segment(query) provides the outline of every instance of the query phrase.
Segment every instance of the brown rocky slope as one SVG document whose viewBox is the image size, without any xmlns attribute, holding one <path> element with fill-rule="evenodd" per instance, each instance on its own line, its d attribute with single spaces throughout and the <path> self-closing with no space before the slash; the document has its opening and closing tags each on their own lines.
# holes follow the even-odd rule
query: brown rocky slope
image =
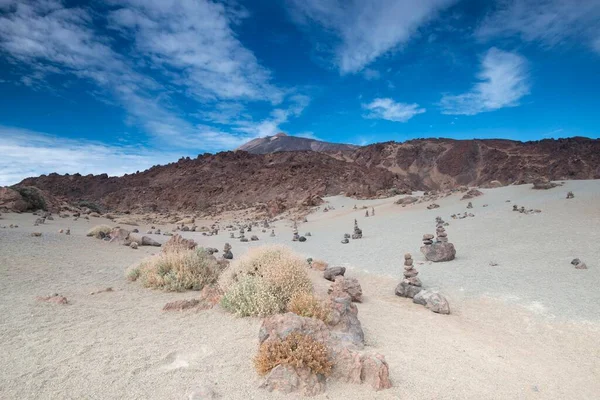
<svg viewBox="0 0 600 400">
<path fill-rule="evenodd" d="M 109 177 L 105 175 L 64 175 L 52 174 L 23 180 L 18 186 L 33 186 L 76 204 L 82 200 L 94 202 L 106 210 L 125 211 L 202 211 L 216 208 L 233 209 L 277 202 L 279 209 L 296 205 L 310 196 L 336 195 L 343 192 L 348 195 L 360 197 L 371 197 L 384 190 L 402 185 L 396 181 L 393 173 L 380 169 L 342 161 L 318 152 L 288 152 L 260 155 L 256 155 L 245 152 L 224 152 L 213 155 L 205 154 L 195 159 L 183 158 L 177 162 L 162 166 L 155 166 L 143 172 L 117 177 Z"/>
<path fill-rule="evenodd" d="M 401 143 L 391 142 L 375 144 L 352 150 L 322 152 L 308 151 L 280 152 L 265 154 L 252 154 L 242 151 L 202 155 L 195 159 L 183 158 L 177 162 L 122 177 L 67 175 L 50 174 L 24 180 L 16 187 L 33 186 L 52 196 L 76 204 L 82 201 L 92 202 L 107 210 L 124 211 L 196 211 L 236 209 L 260 205 L 274 213 L 296 205 L 309 197 L 342 194 L 359 197 L 371 197 L 413 189 L 448 189 L 463 185 L 481 186 L 532 182 L 541 177 L 557 180 L 576 179 L 600 179 L 600 140 L 580 138 L 524 142 L 505 140 L 476 140 L 420 139 Z"/>
<path fill-rule="evenodd" d="M 416 189 L 446 189 L 462 185 L 485 186 L 496 180 L 505 185 L 515 183 L 529 183 L 538 178 L 547 178 L 553 180 L 582 179 L 600 179 L 600 140 L 577 137 L 565 139 L 524 142 L 496 139 L 480 140 L 422 139 L 408 141 L 403 143 L 391 142 L 373 144 L 350 152 L 337 152 L 329 153 L 334 157 L 365 166 L 385 168 Z"/>
</svg>

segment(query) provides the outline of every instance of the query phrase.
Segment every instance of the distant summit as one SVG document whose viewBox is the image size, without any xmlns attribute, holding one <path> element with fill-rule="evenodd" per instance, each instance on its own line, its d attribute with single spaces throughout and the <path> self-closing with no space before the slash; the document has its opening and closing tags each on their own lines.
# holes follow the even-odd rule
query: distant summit
<svg viewBox="0 0 600 400">
<path fill-rule="evenodd" d="M 321 152 L 336 151 L 355 150 L 359 146 L 326 142 L 302 137 L 290 136 L 282 132 L 273 136 L 269 136 L 252 140 L 236 149 L 255 154 L 263 154 L 290 151 L 310 151 Z"/>
</svg>

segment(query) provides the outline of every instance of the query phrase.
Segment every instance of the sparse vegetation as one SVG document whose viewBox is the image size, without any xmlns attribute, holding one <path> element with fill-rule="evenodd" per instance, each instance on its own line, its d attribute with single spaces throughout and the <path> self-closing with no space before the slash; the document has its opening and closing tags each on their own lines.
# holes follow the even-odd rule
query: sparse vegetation
<svg viewBox="0 0 600 400">
<path fill-rule="evenodd" d="M 308 367 L 312 372 L 328 376 L 331 372 L 333 365 L 329 358 L 329 353 L 327 347 L 310 336 L 297 333 L 292 333 L 283 340 L 270 340 L 263 343 L 260 347 L 257 355 L 254 360 L 254 364 L 256 369 L 259 374 L 264 375 L 279 365 L 289 365 L 295 367 Z"/>
<path fill-rule="evenodd" d="M 43 210 L 47 211 L 47 205 L 45 200 L 43 196 L 39 190 L 35 187 L 21 186 L 14 186 L 13 189 L 17 191 L 29 205 L 29 209 L 38 210 Z"/>
<path fill-rule="evenodd" d="M 84 207 L 89 209 L 93 212 L 100 214 L 102 213 L 101 208 L 99 205 L 93 202 L 86 200 L 80 200 L 78 204 L 79 207 L 84 208 Z"/>
<path fill-rule="evenodd" d="M 93 237 L 97 239 L 102 239 L 108 235 L 112 230 L 111 226 L 105 225 L 98 225 L 89 230 L 86 236 L 91 237 Z"/>
<path fill-rule="evenodd" d="M 127 278 L 131 281 L 135 281 L 140 280 L 144 287 L 160 289 L 171 291 L 200 290 L 205 286 L 216 283 L 223 268 L 223 264 L 218 263 L 214 256 L 208 254 L 204 249 L 196 249 L 194 250 L 180 250 L 163 253 L 150 257 L 142 261 L 139 265 L 128 271 Z"/>
<path fill-rule="evenodd" d="M 263 246 L 251 250 L 234 264 L 223 274 L 220 284 L 225 294 L 222 300 L 224 308 L 240 316 L 263 316 L 285 311 L 292 297 L 298 293 L 312 293 L 312 284 L 306 272 L 306 261 L 284 246 Z"/>
<path fill-rule="evenodd" d="M 311 293 L 298 292 L 291 299 L 288 306 L 288 311 L 289 311 L 303 317 L 315 318 L 327 323 L 331 320 L 331 307 L 324 301 L 317 298 Z"/>
</svg>

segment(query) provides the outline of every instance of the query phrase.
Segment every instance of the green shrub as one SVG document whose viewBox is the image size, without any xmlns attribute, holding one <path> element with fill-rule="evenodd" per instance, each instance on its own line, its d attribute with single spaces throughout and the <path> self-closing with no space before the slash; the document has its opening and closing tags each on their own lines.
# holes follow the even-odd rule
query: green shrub
<svg viewBox="0 0 600 400">
<path fill-rule="evenodd" d="M 253 316 L 267 316 L 285 311 L 286 305 L 277 294 L 277 290 L 269 285 L 261 278 L 254 276 L 243 276 L 230 287 L 221 299 L 221 304 L 224 309 L 240 317 Z"/>
</svg>

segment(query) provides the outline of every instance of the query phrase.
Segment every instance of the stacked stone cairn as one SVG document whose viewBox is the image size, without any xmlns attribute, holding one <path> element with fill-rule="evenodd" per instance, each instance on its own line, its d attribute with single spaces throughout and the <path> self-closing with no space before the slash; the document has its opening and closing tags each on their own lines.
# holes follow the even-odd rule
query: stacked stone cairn
<svg viewBox="0 0 600 400">
<path fill-rule="evenodd" d="M 233 259 L 233 255 L 231 251 L 232 246 L 228 243 L 225 243 L 223 251 L 223 255 L 222 255 L 224 259 L 228 259 L 229 260 Z"/>
<path fill-rule="evenodd" d="M 367 209 L 365 212 L 365 217 L 369 217 L 369 212 Z"/>
<path fill-rule="evenodd" d="M 447 234 L 443 225 L 443 221 L 437 221 L 436 233 L 437 237 L 435 243 L 433 240 L 434 236 L 430 234 L 423 235 L 423 245 L 420 249 L 427 260 L 435 262 L 449 261 L 455 258 L 456 251 L 453 244 L 448 242 Z"/>
<path fill-rule="evenodd" d="M 373 207 L 372 206 L 371 215 L 371 216 L 375 216 L 375 211 Z"/>
<path fill-rule="evenodd" d="M 273 229 L 271 231 L 270 237 L 275 237 L 275 233 Z"/>
<path fill-rule="evenodd" d="M 358 226 L 357 221 L 355 218 L 354 225 L 354 232 L 352 235 L 352 239 L 361 239 L 362 237 L 362 231 Z M 368 211 L 367 212 L 368 214 Z"/>
<path fill-rule="evenodd" d="M 571 191 L 570 190 L 567 194 L 566 198 L 569 199 L 575 198 L 574 197 L 574 193 Z"/>
<path fill-rule="evenodd" d="M 412 257 L 410 253 L 406 253 L 404 256 L 404 273 L 403 271 L 404 278 L 400 284 L 396 287 L 395 292 L 396 295 L 402 297 L 412 298 L 422 290 L 422 284 L 420 280 L 417 276 L 418 272 L 413 265 L 413 261 Z"/>
<path fill-rule="evenodd" d="M 473 206 L 472 202 L 468 202 L 467 209 L 472 209 L 473 207 Z"/>
</svg>

